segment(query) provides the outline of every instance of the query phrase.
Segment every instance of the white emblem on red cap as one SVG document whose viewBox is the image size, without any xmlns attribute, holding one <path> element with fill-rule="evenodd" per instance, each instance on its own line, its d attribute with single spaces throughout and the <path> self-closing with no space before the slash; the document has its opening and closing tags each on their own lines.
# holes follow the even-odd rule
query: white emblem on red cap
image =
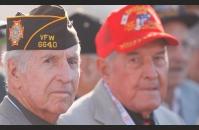
<svg viewBox="0 0 199 130">
<path fill-rule="evenodd" d="M 124 14 L 122 17 L 121 21 L 121 25 L 125 25 L 127 23 L 129 15 L 128 14 Z"/>
<path fill-rule="evenodd" d="M 140 30 L 149 19 L 150 19 L 151 15 L 147 13 L 143 13 L 145 14 L 138 14 L 136 18 L 136 21 L 135 30 Z"/>
</svg>

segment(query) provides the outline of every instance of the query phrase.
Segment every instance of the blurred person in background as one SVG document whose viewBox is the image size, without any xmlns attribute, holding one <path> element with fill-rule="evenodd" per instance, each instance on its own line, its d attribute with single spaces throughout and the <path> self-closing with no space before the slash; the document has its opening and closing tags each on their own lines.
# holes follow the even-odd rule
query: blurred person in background
<svg viewBox="0 0 199 130">
<path fill-rule="evenodd" d="M 199 101 L 198 103 L 199 95 L 199 87 L 197 83 L 192 80 L 188 79 L 187 78 L 187 74 L 188 68 L 192 54 L 192 50 L 193 46 L 192 42 L 186 40 L 186 36 L 187 36 L 190 28 L 196 24 L 198 20 L 198 16 L 195 14 L 190 13 L 186 13 L 186 10 L 183 9 L 182 6 L 175 5 L 169 6 L 171 5 L 158 5 L 157 11 L 158 11 L 163 23 L 166 32 L 170 34 L 175 36 L 180 43 L 179 46 L 169 46 L 168 48 L 169 64 L 170 64 L 169 69 L 168 91 L 165 100 L 165 105 L 172 110 L 177 113 L 184 119 L 187 124 L 195 124 L 197 118 L 199 114 Z"/>
<path fill-rule="evenodd" d="M 4 50 L 5 52 L 6 44 L 6 22 L 4 21 L 0 21 L 0 56 Z M 5 81 L 5 79 L 3 71 L 3 66 L 1 60 L 1 55 L 0 57 L 0 102 L 1 102 L 6 94 Z"/>
<path fill-rule="evenodd" d="M 199 5 L 183 5 L 183 7 L 186 11 L 188 13 L 193 13 L 199 16 Z"/>
<path fill-rule="evenodd" d="M 190 62 L 188 74 L 188 78 L 195 81 L 199 84 L 199 75 L 198 71 L 199 63 L 199 57 L 198 59 L 199 53 L 199 35 L 198 37 L 199 31 L 199 21 L 196 25 L 191 28 L 189 33 L 187 37 L 187 40 L 190 41 L 194 44 L 193 48 L 193 52 L 192 56 L 190 60 L 191 60 Z M 197 123 L 195 124 L 199 125 L 199 116 L 198 114 Z"/>
<path fill-rule="evenodd" d="M 189 34 L 188 35 L 187 40 L 191 42 L 192 42 L 193 46 L 194 44 L 193 49 L 192 56 L 190 58 L 190 63 L 188 71 L 188 78 L 198 83 L 199 85 L 199 74 L 198 70 L 199 64 L 199 57 L 198 59 L 199 53 L 199 38 L 198 33 L 199 35 L 199 23 L 198 23 L 193 27 L 192 27 Z"/>
<path fill-rule="evenodd" d="M 99 19 L 95 17 L 88 14 L 86 14 L 82 12 L 77 12 L 69 16 L 71 21 L 73 21 L 73 25 L 77 32 L 77 34 L 80 40 L 81 50 L 81 62 L 80 66 L 81 70 L 80 74 L 80 78 L 77 95 L 76 94 L 76 98 L 78 98 L 84 95 L 93 89 L 93 88 L 100 78 L 99 72 L 97 71 L 96 64 L 97 57 L 96 53 L 95 42 L 95 37 L 101 25 Z"/>
</svg>

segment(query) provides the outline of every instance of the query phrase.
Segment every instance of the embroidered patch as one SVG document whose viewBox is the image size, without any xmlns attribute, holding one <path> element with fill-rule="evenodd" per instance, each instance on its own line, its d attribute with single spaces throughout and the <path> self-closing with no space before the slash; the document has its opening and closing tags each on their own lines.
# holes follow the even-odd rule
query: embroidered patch
<svg viewBox="0 0 199 130">
<path fill-rule="evenodd" d="M 9 39 L 11 42 L 11 46 L 18 46 L 19 41 L 23 38 L 24 32 L 24 28 L 21 22 L 21 20 L 15 20 L 17 21 L 13 21 L 13 25 L 12 25 L 10 29 L 9 27 Z"/>
<path fill-rule="evenodd" d="M 145 14 L 138 14 L 136 18 L 135 30 L 140 30 L 149 19 L 150 19 L 151 15 L 147 13 L 143 13 Z"/>
</svg>

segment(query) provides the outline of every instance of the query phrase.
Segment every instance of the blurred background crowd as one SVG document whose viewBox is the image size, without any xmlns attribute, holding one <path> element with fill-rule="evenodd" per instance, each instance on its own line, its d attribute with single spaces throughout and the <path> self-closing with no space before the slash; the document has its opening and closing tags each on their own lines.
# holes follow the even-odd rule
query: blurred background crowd
<svg viewBox="0 0 199 130">
<path fill-rule="evenodd" d="M 164 101 L 163 105 L 167 107 L 178 114 L 184 119 L 185 123 L 190 125 L 199 124 L 199 101 L 198 103 L 199 95 L 199 58 L 197 57 L 199 54 L 199 5 L 152 5 L 158 13 L 163 23 L 166 32 L 172 34 L 182 43 L 178 46 L 172 46 L 168 48 L 169 62 L 169 73 L 168 90 L 167 95 Z M 68 12 L 70 17 L 81 41 L 81 48 L 82 46 L 81 55 L 81 75 L 80 79 L 79 88 L 76 98 L 78 98 L 92 90 L 95 85 L 100 77 L 95 65 L 96 63 L 95 36 L 101 25 L 104 21 L 110 11 L 123 5 L 62 5 Z M 19 9 L 25 13 L 29 11 L 34 5 L 1 5 L 0 8 L 1 11 L 0 16 L 0 53 L 4 52 L 6 45 L 6 20 L 5 22 L 7 16 L 13 16 L 17 11 Z M 0 100 L 1 102 L 6 93 L 5 87 L 4 76 L 2 69 L 2 65 L 0 62 Z"/>
</svg>

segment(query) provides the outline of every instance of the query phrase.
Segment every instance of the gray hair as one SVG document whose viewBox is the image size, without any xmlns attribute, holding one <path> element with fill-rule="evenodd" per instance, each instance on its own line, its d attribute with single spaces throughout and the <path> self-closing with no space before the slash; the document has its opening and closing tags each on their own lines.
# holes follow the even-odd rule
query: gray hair
<svg viewBox="0 0 199 130">
<path fill-rule="evenodd" d="M 2 55 L 2 62 L 4 67 L 5 81 L 7 85 L 8 77 L 7 73 L 8 69 L 8 63 L 9 59 L 13 59 L 16 64 L 18 68 L 21 72 L 25 72 L 27 67 L 27 64 L 30 59 L 32 55 L 32 52 L 34 51 L 30 50 L 14 50 L 10 51 L 5 51 Z M 75 54 L 76 52 L 78 56 L 80 56 L 80 52 L 81 48 L 79 44 L 76 45 L 71 47 L 76 51 Z"/>
<path fill-rule="evenodd" d="M 4 67 L 4 71 L 6 84 L 7 84 L 8 74 L 7 76 L 8 67 L 8 63 L 9 59 L 13 59 L 17 65 L 17 66 L 21 72 L 24 72 L 26 70 L 27 64 L 28 59 L 30 59 L 32 52 L 33 51 L 18 50 L 14 50 L 12 51 L 5 51 L 2 55 L 2 62 Z"/>
<path fill-rule="evenodd" d="M 116 57 L 117 53 L 118 52 L 115 51 L 111 52 L 106 58 L 105 56 L 105 61 L 108 62 L 112 61 L 115 57 Z"/>
</svg>

